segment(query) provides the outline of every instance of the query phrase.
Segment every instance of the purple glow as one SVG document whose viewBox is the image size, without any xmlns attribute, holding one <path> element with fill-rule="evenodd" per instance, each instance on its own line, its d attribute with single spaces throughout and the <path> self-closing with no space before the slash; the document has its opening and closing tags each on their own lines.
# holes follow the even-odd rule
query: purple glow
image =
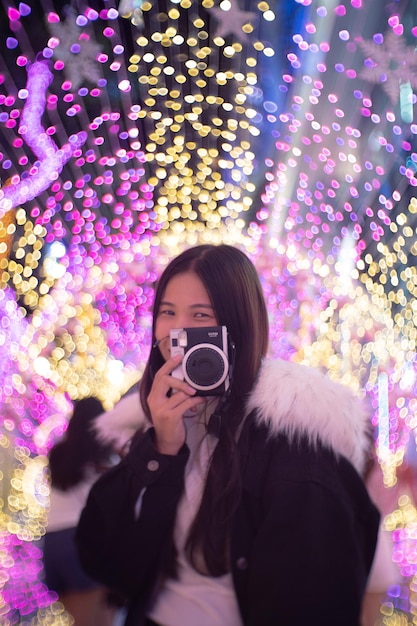
<svg viewBox="0 0 417 626">
<path fill-rule="evenodd" d="M 47 133 L 41 124 L 41 118 L 44 112 L 46 103 L 46 91 L 53 77 L 47 65 L 42 62 L 36 62 L 28 67 L 28 79 L 27 84 L 28 96 L 22 114 L 19 131 L 26 143 L 41 162 L 40 166 L 26 178 L 15 184 L 5 187 L 0 193 L 0 215 L 7 211 L 36 197 L 51 185 L 53 181 L 57 179 L 64 165 L 85 142 L 88 134 L 84 131 L 70 137 L 68 144 L 59 149 Z"/>
<path fill-rule="evenodd" d="M 24 3 L 19 3 L 19 11 L 21 16 L 25 16 L 30 15 L 31 11 L 31 7 Z"/>
<path fill-rule="evenodd" d="M 11 49 L 15 49 L 18 45 L 18 41 L 13 37 L 8 37 L 6 41 L 6 44 L 7 48 Z"/>
</svg>

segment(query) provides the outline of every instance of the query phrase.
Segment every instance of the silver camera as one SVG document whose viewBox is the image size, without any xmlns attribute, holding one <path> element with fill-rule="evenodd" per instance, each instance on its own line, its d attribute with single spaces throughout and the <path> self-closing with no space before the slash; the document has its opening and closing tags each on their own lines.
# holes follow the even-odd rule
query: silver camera
<svg viewBox="0 0 417 626">
<path fill-rule="evenodd" d="M 181 380 L 185 380 L 189 385 L 197 390 L 196 396 L 222 395 L 228 390 L 230 383 L 228 349 L 228 335 L 226 326 L 214 326 L 212 327 L 201 327 L 177 329 L 170 330 L 170 337 L 171 357 L 180 354 L 184 359 L 171 374 Z"/>
</svg>

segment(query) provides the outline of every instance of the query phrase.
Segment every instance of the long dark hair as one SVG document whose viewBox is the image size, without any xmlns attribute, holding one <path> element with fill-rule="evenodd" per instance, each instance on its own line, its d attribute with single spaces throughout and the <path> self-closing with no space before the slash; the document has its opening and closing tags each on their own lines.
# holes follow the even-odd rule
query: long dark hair
<svg viewBox="0 0 417 626">
<path fill-rule="evenodd" d="M 52 486 L 63 491 L 67 490 L 77 485 L 85 478 L 87 468 L 92 467 L 98 470 L 108 465 L 113 451 L 111 446 L 98 440 L 93 429 L 93 423 L 97 416 L 104 412 L 103 406 L 97 398 L 87 397 L 74 402 L 73 413 L 69 421 L 67 429 L 63 438 L 53 446 L 49 453 L 49 468 Z"/>
<path fill-rule="evenodd" d="M 229 571 L 228 554 L 231 518 L 238 501 L 240 490 L 240 469 L 238 456 L 236 452 L 236 433 L 244 416 L 245 402 L 255 383 L 262 360 L 268 349 L 268 317 L 262 289 L 256 269 L 248 257 L 237 248 L 227 245 L 211 245 L 207 244 L 188 249 L 173 260 L 167 267 L 161 276 L 156 290 L 153 313 L 152 341 L 155 342 L 155 326 L 160 304 L 168 284 L 173 277 L 192 270 L 204 284 L 214 308 L 219 325 L 226 325 L 235 345 L 235 354 L 233 378 L 230 395 L 221 415 L 219 439 L 210 466 L 200 508 L 191 527 L 186 547 L 189 560 L 197 570 L 217 576 Z M 164 363 L 158 349 L 153 348 L 142 378 L 140 389 L 141 403 L 146 414 L 151 419 L 147 398 L 151 388 L 155 371 Z M 201 568 L 201 556 L 205 566 Z"/>
</svg>

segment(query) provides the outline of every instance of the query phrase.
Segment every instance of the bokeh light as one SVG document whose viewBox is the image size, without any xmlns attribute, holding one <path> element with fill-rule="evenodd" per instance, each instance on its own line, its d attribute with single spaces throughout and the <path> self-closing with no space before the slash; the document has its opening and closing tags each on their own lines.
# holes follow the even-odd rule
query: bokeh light
<svg viewBox="0 0 417 626">
<path fill-rule="evenodd" d="M 387 490 L 395 485 L 411 438 L 416 438 L 417 157 L 415 111 L 417 12 L 413 2 L 376 0 L 253 2 L 246 0 L 164 0 L 137 2 L 133 0 L 91 0 L 86 4 L 28 0 L 13 7 L 0 1 L 0 391 L 2 429 L 0 437 L 0 619 L 5 624 L 70 624 L 70 618 L 42 582 L 41 547 L 47 517 L 48 493 L 44 476 L 45 454 L 66 426 L 73 400 L 93 393 L 109 408 L 139 379 L 149 351 L 150 315 L 156 279 L 169 260 L 186 246 L 207 242 L 237 244 L 252 258 L 260 273 L 271 319 L 271 354 L 324 369 L 363 396 L 370 403 L 377 453 Z M 385 601 L 385 624 L 415 623 L 415 509 L 405 499 L 385 523 L 393 533 L 405 584 Z"/>
</svg>

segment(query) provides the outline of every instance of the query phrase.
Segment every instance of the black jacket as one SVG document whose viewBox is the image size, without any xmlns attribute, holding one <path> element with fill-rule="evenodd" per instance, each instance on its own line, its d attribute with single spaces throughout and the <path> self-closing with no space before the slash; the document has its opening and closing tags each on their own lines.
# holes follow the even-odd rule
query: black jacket
<svg viewBox="0 0 417 626">
<path fill-rule="evenodd" d="M 367 422 L 363 410 L 349 391 L 309 369 L 282 362 L 265 363 L 248 407 L 251 411 L 239 441 L 243 472 L 243 492 L 234 520 L 231 544 L 232 575 L 244 626 L 358 626 L 361 602 L 372 561 L 378 532 L 379 514 L 369 498 L 359 473 L 365 458 Z M 184 446 L 176 457 L 158 454 L 153 445 L 153 428 L 149 430 L 135 441 L 124 460 L 100 479 L 92 489 L 78 527 L 77 540 L 83 565 L 90 575 L 128 598 L 130 607 L 127 623 L 131 626 L 140 626 L 172 547 L 172 533 L 178 501 L 182 494 L 184 469 L 188 458 L 188 448 Z M 140 496 L 141 502 L 139 518 L 135 516 L 135 506 Z M 303 397 L 300 401 L 298 385 L 302 376 Z M 285 407 L 292 408 L 286 419 L 282 412 Z M 305 416 L 298 414 L 301 406 L 308 412 Z M 277 415 L 268 417 L 271 410 L 276 410 Z"/>
</svg>

